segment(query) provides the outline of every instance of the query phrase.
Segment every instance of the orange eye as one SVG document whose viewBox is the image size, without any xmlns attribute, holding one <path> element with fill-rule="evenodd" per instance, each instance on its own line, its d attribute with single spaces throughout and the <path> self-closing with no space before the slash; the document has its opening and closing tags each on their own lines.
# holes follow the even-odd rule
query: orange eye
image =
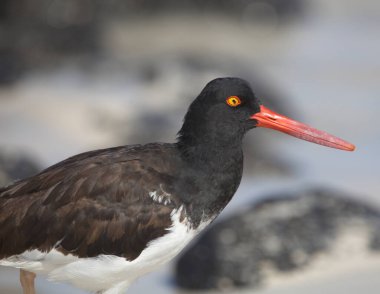
<svg viewBox="0 0 380 294">
<path fill-rule="evenodd" d="M 226 101 L 227 104 L 232 107 L 236 107 L 242 103 L 239 97 L 235 96 L 231 96 L 227 98 Z"/>
</svg>

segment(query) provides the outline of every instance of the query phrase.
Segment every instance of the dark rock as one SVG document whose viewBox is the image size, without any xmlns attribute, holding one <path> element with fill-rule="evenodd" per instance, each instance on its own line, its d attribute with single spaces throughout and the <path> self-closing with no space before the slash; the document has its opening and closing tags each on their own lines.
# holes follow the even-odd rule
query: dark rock
<svg viewBox="0 0 380 294">
<path fill-rule="evenodd" d="M 14 83 L 27 71 L 33 69 L 56 68 L 57 64 L 75 57 L 80 60 L 84 60 L 98 51 L 98 25 L 95 1 L 57 1 L 43 0 L 39 1 L 27 0 L 1 0 L 0 5 L 0 86 Z"/>
<path fill-rule="evenodd" d="M 22 75 L 24 70 L 24 63 L 21 57 L 14 50 L 5 47 L 1 48 L 0 46 L 0 86 L 6 85 L 10 85 L 17 81 Z"/>
<path fill-rule="evenodd" d="M 312 263 L 317 254 L 329 252 L 339 241 L 339 237 L 348 230 L 350 234 L 355 234 L 354 229 L 359 227 L 369 232 L 366 242 L 368 251 L 378 251 L 380 247 L 380 212 L 370 205 L 348 198 L 346 194 L 326 189 L 314 189 L 294 193 L 286 193 L 275 195 L 257 203 L 252 207 L 217 223 L 201 236 L 199 240 L 180 257 L 176 265 L 176 281 L 180 287 L 191 289 L 204 289 L 247 286 L 256 287 L 265 283 L 264 267 L 269 265 L 279 272 L 287 272 L 306 267 Z"/>
<path fill-rule="evenodd" d="M 28 156 L 24 154 L 20 154 L 12 152 L 8 152 L 0 151 L 0 187 L 9 184 L 13 181 L 25 178 L 33 175 L 39 172 L 41 169 L 40 165 L 36 163 L 36 161 L 32 159 Z"/>
<path fill-rule="evenodd" d="M 125 15 L 133 17 L 137 16 L 148 15 L 172 14 L 179 13 L 186 14 L 190 13 L 197 14 L 203 13 L 214 14 L 221 14 L 226 17 L 233 18 L 239 18 L 246 14 L 247 10 L 251 11 L 250 16 L 258 18 L 265 21 L 264 18 L 266 10 L 261 9 L 263 6 L 271 9 L 276 14 L 276 18 L 283 22 L 290 18 L 301 17 L 305 14 L 307 4 L 301 0 L 255 0 L 223 1 L 217 0 L 207 1 L 181 0 L 183 1 L 169 0 L 147 1 L 129 1 L 115 0 L 110 2 L 103 2 L 100 6 L 110 15 Z"/>
<path fill-rule="evenodd" d="M 133 19 L 149 18 L 153 15 L 159 15 L 164 17 L 170 14 L 210 15 L 217 14 L 238 22 L 273 23 L 279 27 L 283 27 L 290 19 L 294 19 L 304 15 L 306 11 L 304 1 L 300 0 L 281 0 L 199 1 L 177 1 L 171 0 L 149 1 L 120 0 L 104 1 L 88 0 L 80 1 L 70 0 L 62 1 L 40 0 L 1 0 L 0 5 L 0 85 L 15 83 L 22 75 L 31 70 L 54 69 L 66 62 L 73 62 L 77 65 L 86 66 L 88 62 L 93 63 L 104 58 L 103 43 L 104 39 L 101 33 L 108 24 L 120 19 L 135 20 Z M 147 71 L 146 75 L 149 79 L 155 73 Z"/>
</svg>

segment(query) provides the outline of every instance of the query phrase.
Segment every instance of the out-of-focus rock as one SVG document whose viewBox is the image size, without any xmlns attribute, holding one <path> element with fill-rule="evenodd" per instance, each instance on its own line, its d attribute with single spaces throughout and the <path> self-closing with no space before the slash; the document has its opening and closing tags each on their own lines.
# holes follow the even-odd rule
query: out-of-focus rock
<svg viewBox="0 0 380 294">
<path fill-rule="evenodd" d="M 27 155 L 20 153 L 6 151 L 0 150 L 0 187 L 10 184 L 13 181 L 25 178 L 33 175 L 39 172 L 41 169 L 40 165 L 34 160 Z"/>
<path fill-rule="evenodd" d="M 52 69 L 67 63 L 81 64 L 85 67 L 105 59 L 113 59 L 104 51 L 106 39 L 103 35 L 106 26 L 121 19 L 132 21 L 143 18 L 148 19 L 152 16 L 179 15 L 219 15 L 240 23 L 269 23 L 282 28 L 289 20 L 298 18 L 304 14 L 305 8 L 304 0 L 281 0 L 199 1 L 175 1 L 171 0 L 151 1 L 118 0 L 110 1 L 85 0 L 81 1 L 70 0 L 62 1 L 40 0 L 1 0 L 0 5 L 0 86 L 13 83 L 25 72 L 32 69 L 37 70 Z M 135 43 L 134 39 L 128 37 L 128 43 Z M 135 52 L 123 52 L 123 55 L 133 54 Z"/>
<path fill-rule="evenodd" d="M 267 198 L 251 207 L 217 223 L 201 236 L 199 240 L 186 251 L 178 260 L 175 271 L 177 284 L 181 287 L 191 289 L 206 289 L 217 288 L 221 289 L 247 286 L 254 287 L 270 284 L 272 278 L 285 273 L 293 273 L 299 269 L 303 272 L 315 264 L 321 264 L 321 258 L 325 258 L 333 264 L 337 264 L 355 259 L 355 255 L 364 256 L 379 253 L 380 211 L 370 205 L 348 198 L 346 194 L 326 189 L 313 189 L 294 193 L 283 193 Z M 330 266 L 323 265 L 321 271 L 327 271 Z"/>
<path fill-rule="evenodd" d="M 265 21 L 265 17 L 275 15 L 280 21 L 284 22 L 291 18 L 301 17 L 305 13 L 307 2 L 300 0 L 249 0 L 227 1 L 214 0 L 210 1 L 204 1 L 184 0 L 180 1 L 172 0 L 144 1 L 129 1 L 118 0 L 110 2 L 113 4 L 103 4 L 104 10 L 111 14 L 121 14 L 129 16 L 144 15 L 149 15 L 181 13 L 198 13 L 221 14 L 226 17 L 237 18 L 256 18 L 256 21 Z"/>
<path fill-rule="evenodd" d="M 98 24 L 95 11 L 95 1 L 58 1 L 42 0 L 38 1 L 28 0 L 1 0 L 0 5 L 0 86 L 14 83 L 28 70 L 38 70 L 56 67 L 64 61 L 86 62 L 87 57 L 97 52 L 98 44 Z"/>
<path fill-rule="evenodd" d="M 21 76 L 24 70 L 24 64 L 22 61 L 22 57 L 17 54 L 13 49 L 6 46 L 0 47 L 0 85 L 7 85 L 12 84 L 18 80 Z"/>
</svg>

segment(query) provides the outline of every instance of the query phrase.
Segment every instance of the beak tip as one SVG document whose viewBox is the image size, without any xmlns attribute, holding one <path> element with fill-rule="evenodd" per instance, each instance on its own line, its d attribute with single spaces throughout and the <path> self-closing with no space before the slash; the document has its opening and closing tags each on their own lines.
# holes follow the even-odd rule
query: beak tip
<svg viewBox="0 0 380 294">
<path fill-rule="evenodd" d="M 348 147 L 350 148 L 347 150 L 352 152 L 356 150 L 356 146 L 352 144 Z"/>
<path fill-rule="evenodd" d="M 346 151 L 352 152 L 356 150 L 356 146 L 353 144 L 346 141 L 343 141 L 344 144 L 340 144 L 342 145 L 339 147 L 335 147 L 338 149 L 340 149 Z"/>
</svg>

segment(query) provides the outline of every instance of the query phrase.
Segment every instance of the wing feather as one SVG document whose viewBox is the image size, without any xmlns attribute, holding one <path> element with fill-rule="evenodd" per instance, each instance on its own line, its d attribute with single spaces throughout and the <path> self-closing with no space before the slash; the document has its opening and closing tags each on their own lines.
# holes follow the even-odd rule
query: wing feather
<svg viewBox="0 0 380 294">
<path fill-rule="evenodd" d="M 162 189 L 170 193 L 175 168 L 166 163 L 173 149 L 167 146 L 158 145 L 123 147 L 89 152 L 70 158 L 47 169 L 36 176 L 18 182 L 0 191 L 0 259 L 35 249 L 48 251 L 54 248 L 66 254 L 71 254 L 81 257 L 92 257 L 101 254 L 112 254 L 132 260 L 139 256 L 150 241 L 167 233 L 167 228 L 171 226 L 170 212 L 179 206 L 173 194 L 170 202 L 159 203 L 151 198 L 148 193 Z M 156 161 L 153 166 L 149 164 L 152 158 Z"/>
</svg>

